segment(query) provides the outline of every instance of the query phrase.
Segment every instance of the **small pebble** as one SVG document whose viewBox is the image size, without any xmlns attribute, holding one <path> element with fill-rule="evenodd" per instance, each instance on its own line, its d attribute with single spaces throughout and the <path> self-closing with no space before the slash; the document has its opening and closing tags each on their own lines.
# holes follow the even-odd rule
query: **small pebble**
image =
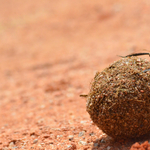
<svg viewBox="0 0 150 150">
<path fill-rule="evenodd" d="M 87 123 L 87 121 L 82 121 L 79 123 L 83 124 Z"/>
<path fill-rule="evenodd" d="M 67 149 L 72 147 L 72 145 L 68 145 L 67 148 Z"/>
<path fill-rule="evenodd" d="M 67 149 L 70 150 L 76 150 L 76 148 L 77 148 L 75 144 L 71 143 L 73 144 L 67 146 Z"/>
<path fill-rule="evenodd" d="M 85 133 L 85 131 L 82 131 L 81 133 L 80 131 L 78 137 L 80 137 L 84 135 Z"/>
<path fill-rule="evenodd" d="M 102 138 L 100 142 L 102 143 L 106 143 L 107 142 L 103 139 Z"/>
<path fill-rule="evenodd" d="M 99 144 L 98 143 L 94 143 L 94 147 L 98 147 Z"/>
<path fill-rule="evenodd" d="M 88 134 L 91 136 L 94 136 L 94 133 L 92 132 Z"/>
<path fill-rule="evenodd" d="M 57 135 L 57 138 L 59 138 L 63 137 L 63 135 Z"/>
<path fill-rule="evenodd" d="M 79 143 L 83 145 L 87 145 L 88 144 L 84 141 L 80 141 Z"/>
<path fill-rule="evenodd" d="M 14 142 L 10 142 L 9 145 L 9 146 L 13 146 L 15 143 Z"/>
<path fill-rule="evenodd" d="M 38 139 L 35 139 L 33 142 L 35 145 L 38 141 Z"/>
<path fill-rule="evenodd" d="M 109 146 L 108 145 L 107 150 L 110 150 L 112 148 Z"/>
<path fill-rule="evenodd" d="M 73 140 L 74 136 L 73 135 L 69 135 L 68 138 L 70 141 Z"/>
</svg>

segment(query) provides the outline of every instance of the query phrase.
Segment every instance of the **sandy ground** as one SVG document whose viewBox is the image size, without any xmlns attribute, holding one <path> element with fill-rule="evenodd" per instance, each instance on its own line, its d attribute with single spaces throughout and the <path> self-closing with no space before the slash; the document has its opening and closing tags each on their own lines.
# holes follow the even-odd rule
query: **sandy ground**
<svg viewBox="0 0 150 150">
<path fill-rule="evenodd" d="M 143 138 L 139 140 L 131 140 L 127 142 L 119 141 L 115 141 L 106 135 L 93 124 L 86 110 L 86 99 L 78 96 L 81 94 L 88 94 L 90 87 L 90 83 L 94 76 L 96 71 L 100 71 L 116 60 L 121 59 L 116 55 L 126 55 L 135 52 L 139 52 L 145 49 L 150 50 L 149 46 L 150 40 L 150 1 L 147 0 L 131 1 L 124 0 L 120 1 L 100 0 L 102 1 L 92 0 L 81 1 L 75 0 L 28 0 L 24 1 L 0 0 L 0 150 L 19 149 L 58 150 L 123 150 L 128 150 L 136 142 L 142 143 L 150 138 Z"/>
</svg>

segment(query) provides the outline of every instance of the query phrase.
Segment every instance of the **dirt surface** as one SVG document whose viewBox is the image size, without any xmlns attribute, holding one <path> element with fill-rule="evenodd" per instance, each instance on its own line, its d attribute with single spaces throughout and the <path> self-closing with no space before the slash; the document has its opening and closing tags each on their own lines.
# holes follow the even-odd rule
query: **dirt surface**
<svg viewBox="0 0 150 150">
<path fill-rule="evenodd" d="M 143 138 L 126 142 L 122 141 L 115 141 L 103 133 L 92 123 L 86 109 L 86 99 L 78 96 L 81 94 L 88 94 L 90 87 L 90 83 L 94 76 L 96 71 L 100 71 L 116 60 L 121 59 L 116 55 L 125 55 L 145 49 L 149 50 L 150 36 L 149 37 L 150 29 L 150 3 L 148 0 L 130 1 L 125 0 L 119 1 L 113 1 L 107 0 L 103 1 L 91 0 L 82 1 L 74 0 L 29 0 L 24 1 L 0 0 L 0 150 L 17 149 L 62 150 L 91 150 L 128 150 L 136 142 L 142 143 L 150 138 Z M 140 147 L 139 144 L 132 148 L 137 149 Z"/>
</svg>

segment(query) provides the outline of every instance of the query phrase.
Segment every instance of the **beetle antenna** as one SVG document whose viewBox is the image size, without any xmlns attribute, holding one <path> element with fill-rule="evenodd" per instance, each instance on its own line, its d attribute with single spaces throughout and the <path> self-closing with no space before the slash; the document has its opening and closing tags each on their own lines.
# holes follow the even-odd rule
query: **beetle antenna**
<svg viewBox="0 0 150 150">
<path fill-rule="evenodd" d="M 134 53 L 129 55 L 123 56 L 118 56 L 123 58 L 135 56 L 145 55 L 149 55 L 150 58 L 150 53 Z"/>
</svg>

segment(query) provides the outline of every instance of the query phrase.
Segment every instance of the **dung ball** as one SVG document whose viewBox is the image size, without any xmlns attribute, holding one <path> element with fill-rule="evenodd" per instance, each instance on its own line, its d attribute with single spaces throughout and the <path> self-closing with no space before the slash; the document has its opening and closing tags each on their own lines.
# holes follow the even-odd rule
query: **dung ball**
<svg viewBox="0 0 150 150">
<path fill-rule="evenodd" d="M 91 88 L 89 93 L 87 99 L 86 109 L 95 125 L 96 125 L 105 133 L 110 136 L 114 138 L 120 139 L 133 138 L 138 137 L 147 133 L 150 131 L 150 71 L 143 71 L 146 69 L 150 68 L 150 62 L 144 59 L 136 57 L 126 57 L 128 58 L 123 58 L 115 62 L 101 72 L 97 72 L 91 84 Z"/>
</svg>

